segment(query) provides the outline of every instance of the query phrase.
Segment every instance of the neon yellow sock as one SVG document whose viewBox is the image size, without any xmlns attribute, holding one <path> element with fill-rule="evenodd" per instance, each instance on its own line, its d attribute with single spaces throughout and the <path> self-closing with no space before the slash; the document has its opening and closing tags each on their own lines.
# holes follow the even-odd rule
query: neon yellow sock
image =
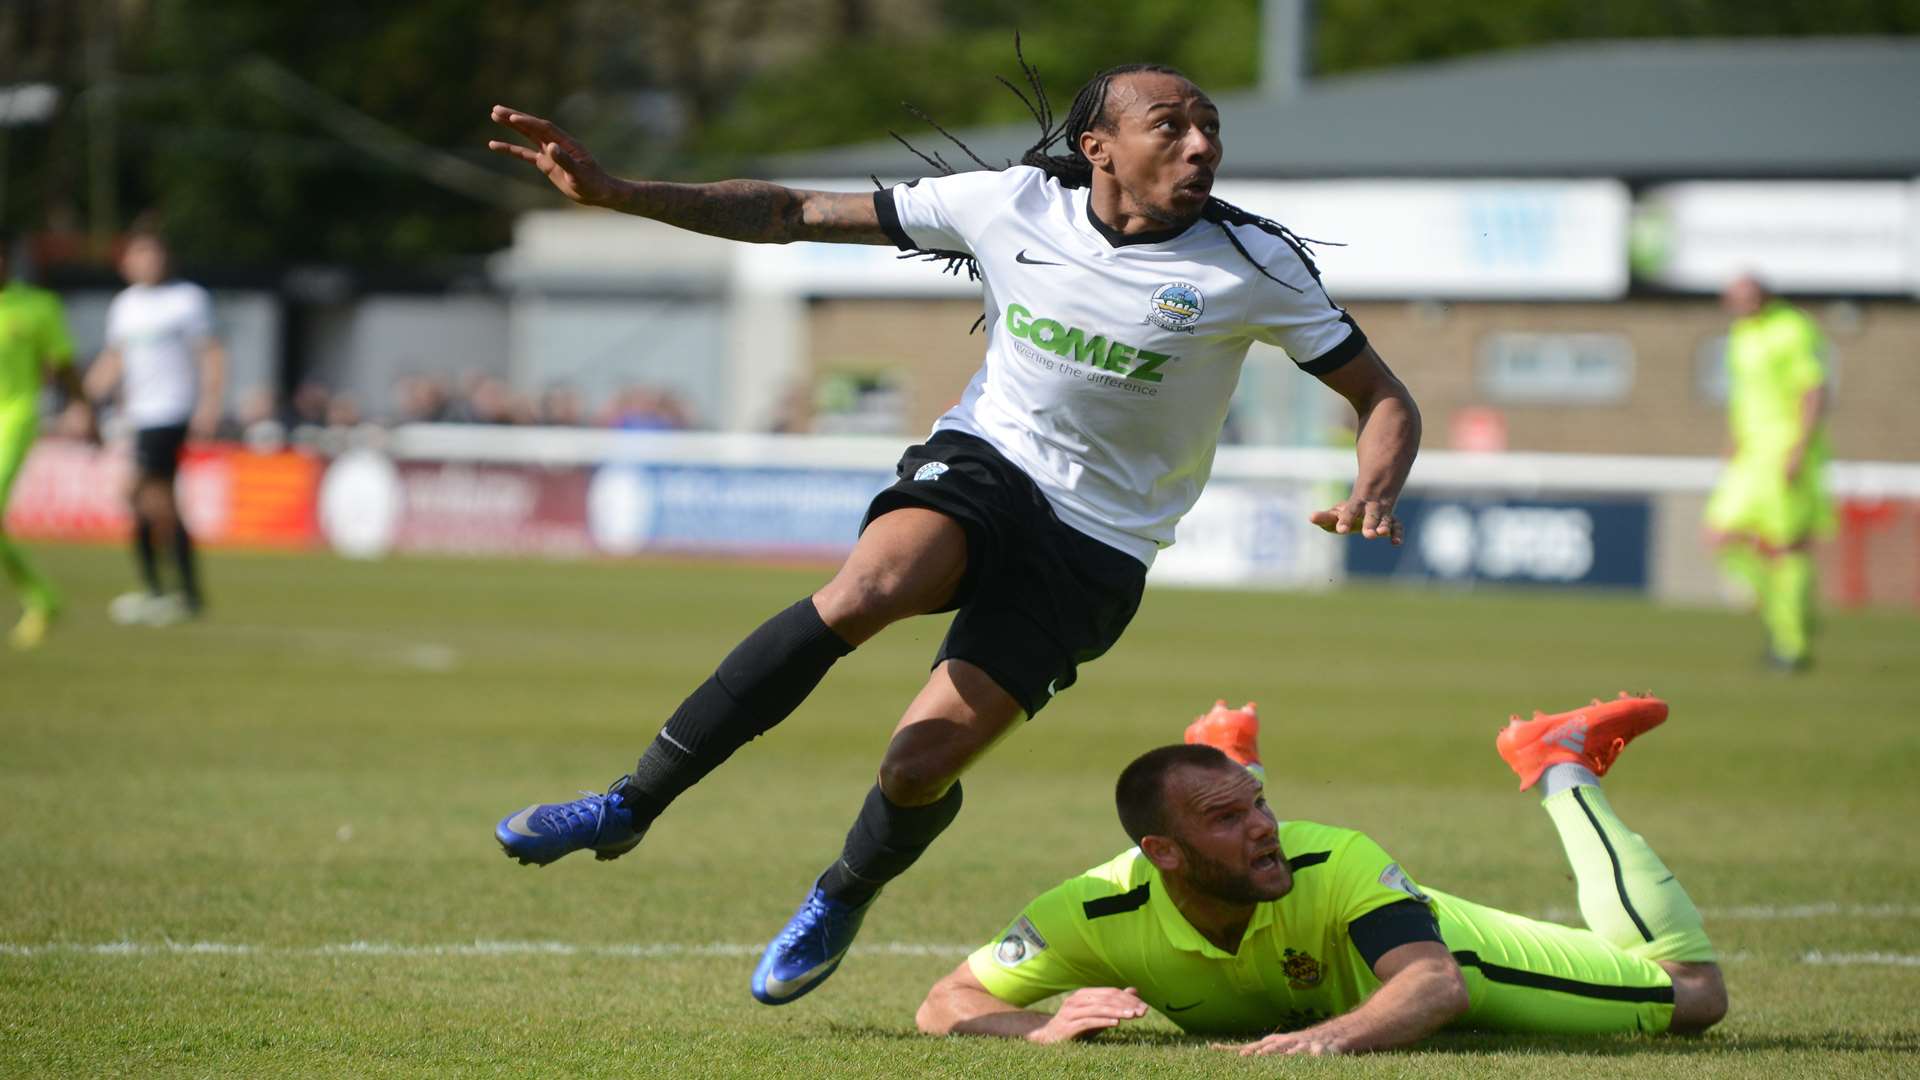
<svg viewBox="0 0 1920 1080">
<path fill-rule="evenodd" d="M 1790 552 L 1775 557 L 1769 569 L 1769 581 L 1762 612 L 1775 656 L 1788 661 L 1802 661 L 1809 653 L 1814 573 L 1812 557 L 1804 552 Z"/>
<path fill-rule="evenodd" d="M 1697 908 L 1675 877 L 1640 835 L 1631 831 L 1617 817 L 1599 786 L 1583 785 L 1560 792 L 1541 801 L 1556 826 L 1576 877 L 1579 908 L 1590 930 L 1627 952 L 1654 960 L 1705 962 L 1716 959 Z"/>
<path fill-rule="evenodd" d="M 1719 547 L 1718 559 L 1722 572 L 1747 588 L 1757 604 L 1763 605 L 1767 596 L 1770 577 L 1767 562 L 1752 545 L 1742 541 L 1733 541 Z"/>
</svg>

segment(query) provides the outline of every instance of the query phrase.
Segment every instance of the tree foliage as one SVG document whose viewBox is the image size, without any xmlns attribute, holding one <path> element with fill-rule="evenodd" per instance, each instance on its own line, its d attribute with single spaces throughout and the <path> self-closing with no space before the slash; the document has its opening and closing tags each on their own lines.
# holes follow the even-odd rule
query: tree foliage
<svg viewBox="0 0 1920 1080">
<path fill-rule="evenodd" d="M 500 101 L 549 114 L 581 135 L 610 163 L 630 173 L 685 178 L 728 174 L 772 153 L 840 144 L 918 127 L 900 104 L 909 100 L 948 126 L 1024 119 L 1024 107 L 992 77 L 1019 78 L 1012 45 L 1015 26 L 1059 108 L 1097 68 L 1138 59 L 1175 64 L 1215 91 L 1251 85 L 1258 75 L 1259 0 L 1215 0 L 1202 6 L 1155 0 L 617 0 L 338 0 L 323 4 L 264 4 L 248 0 L 16 0 L 0 6 L 0 83 L 44 79 L 62 89 L 63 108 L 50 126 L 0 128 L 0 214 L 8 227 L 113 233 L 144 208 L 158 209 L 180 252 L 192 262 L 279 266 L 319 260 L 369 266 L 424 266 L 499 249 L 519 207 L 554 204 L 523 172 L 486 154 L 487 106 Z M 1920 33 L 1920 0 L 1447 0 L 1323 0 L 1316 8 L 1314 66 L 1324 75 L 1562 40 L 1649 36 Z"/>
</svg>

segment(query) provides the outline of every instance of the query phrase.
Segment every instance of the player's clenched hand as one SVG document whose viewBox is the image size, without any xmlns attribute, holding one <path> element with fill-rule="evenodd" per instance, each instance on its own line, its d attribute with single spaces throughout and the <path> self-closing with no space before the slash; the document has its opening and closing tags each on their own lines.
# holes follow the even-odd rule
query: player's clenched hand
<svg viewBox="0 0 1920 1080">
<path fill-rule="evenodd" d="M 1069 995 L 1049 1022 L 1027 1035 L 1028 1040 L 1040 1044 L 1051 1044 L 1081 1038 L 1116 1026 L 1125 1021 L 1139 1019 L 1147 1015 L 1148 1007 L 1133 988 L 1094 987 L 1081 989 Z"/>
<path fill-rule="evenodd" d="M 1310 522 L 1328 532 L 1345 535 L 1357 531 L 1366 539 L 1387 538 L 1395 547 L 1403 543 L 1404 525 L 1393 513 L 1393 501 L 1384 499 L 1370 500 L 1354 497 L 1339 503 L 1328 509 L 1311 513 Z"/>
<path fill-rule="evenodd" d="M 573 201 L 592 206 L 607 206 L 617 192 L 620 183 L 601 167 L 585 146 L 550 121 L 497 104 L 491 111 L 491 119 L 533 142 L 534 148 L 499 140 L 488 141 L 489 150 L 530 163 L 537 167 L 560 192 Z"/>
<path fill-rule="evenodd" d="M 1305 1031 L 1272 1034 L 1255 1042 L 1242 1045 L 1211 1043 L 1213 1049 L 1235 1052 L 1242 1056 L 1287 1055 L 1325 1056 L 1346 1053 L 1346 1047 L 1341 1039 L 1322 1033 L 1317 1034 L 1310 1029 Z"/>
</svg>

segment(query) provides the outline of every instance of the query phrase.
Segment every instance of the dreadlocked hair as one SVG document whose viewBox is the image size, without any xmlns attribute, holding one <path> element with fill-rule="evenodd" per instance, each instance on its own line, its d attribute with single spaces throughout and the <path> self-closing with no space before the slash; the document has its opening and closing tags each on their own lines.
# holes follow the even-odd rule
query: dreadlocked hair
<svg viewBox="0 0 1920 1080">
<path fill-rule="evenodd" d="M 1094 168 L 1080 147 L 1080 136 L 1093 129 L 1111 130 L 1112 122 L 1105 111 L 1113 79 L 1139 73 L 1166 74 L 1186 80 L 1185 74 L 1172 66 L 1149 63 L 1122 64 L 1100 71 L 1079 89 L 1065 117 L 1056 122 L 1037 68 L 1026 61 L 1017 31 L 1014 51 L 1029 93 L 1001 76 L 995 78 L 1023 103 L 1041 130 L 1039 138 L 1021 157 L 1018 164 L 1034 167 L 1066 188 L 1091 188 Z M 1307 248 L 1310 244 L 1342 245 L 1299 236 L 1279 223 L 1211 195 L 1203 205 L 1200 218 L 1219 226 L 1235 250 L 1262 276 L 1294 292 L 1303 290 L 1275 276 L 1249 252 L 1234 230 L 1238 227 L 1252 227 L 1282 240 L 1298 257 L 1317 283 L 1321 275 Z M 957 274 L 964 270 L 972 281 L 980 277 L 977 260 L 961 252 L 918 250 L 900 256 L 945 261 L 945 272 Z M 910 103 L 902 103 L 909 112 L 935 130 L 984 170 L 1014 166 L 1010 159 L 997 168 L 980 158 L 969 146 Z M 958 172 L 940 153 L 925 154 L 896 132 L 888 132 L 900 144 L 943 176 Z"/>
</svg>

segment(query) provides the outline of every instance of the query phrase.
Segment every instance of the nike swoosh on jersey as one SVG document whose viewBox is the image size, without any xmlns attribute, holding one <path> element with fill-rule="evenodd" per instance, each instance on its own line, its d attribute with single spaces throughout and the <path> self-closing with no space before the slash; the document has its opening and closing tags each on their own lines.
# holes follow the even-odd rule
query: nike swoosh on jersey
<svg viewBox="0 0 1920 1080">
<path fill-rule="evenodd" d="M 1190 1004 L 1178 1007 L 1170 1005 L 1166 1007 L 1163 1011 L 1167 1013 L 1174 1013 L 1187 1011 L 1203 1003 L 1204 999 Z"/>
<path fill-rule="evenodd" d="M 538 808 L 539 804 L 535 804 L 524 809 L 510 818 L 505 823 L 505 827 L 508 831 L 521 836 L 532 838 L 537 838 L 539 834 L 532 832 L 526 827 L 531 815 Z"/>
<path fill-rule="evenodd" d="M 777 979 L 770 974 L 766 981 L 766 990 L 771 997 L 787 997 L 822 977 L 838 963 L 844 955 L 844 951 L 789 980 Z"/>
<path fill-rule="evenodd" d="M 1022 248 L 1016 255 L 1016 262 L 1029 265 L 1060 266 L 1065 265 L 1060 263 L 1033 259 L 1028 257 L 1026 253 L 1026 249 Z"/>
</svg>

